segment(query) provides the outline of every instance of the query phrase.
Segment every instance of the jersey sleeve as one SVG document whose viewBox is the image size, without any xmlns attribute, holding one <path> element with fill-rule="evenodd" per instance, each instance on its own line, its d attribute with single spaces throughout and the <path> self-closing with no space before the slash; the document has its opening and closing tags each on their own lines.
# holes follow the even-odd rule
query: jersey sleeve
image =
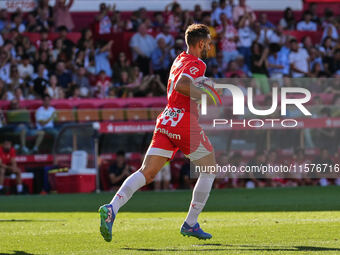
<svg viewBox="0 0 340 255">
<path fill-rule="evenodd" d="M 204 76 L 206 68 L 206 66 L 204 62 L 199 60 L 196 60 L 189 63 L 184 67 L 181 75 L 185 76 L 193 80 L 199 77 Z"/>
</svg>

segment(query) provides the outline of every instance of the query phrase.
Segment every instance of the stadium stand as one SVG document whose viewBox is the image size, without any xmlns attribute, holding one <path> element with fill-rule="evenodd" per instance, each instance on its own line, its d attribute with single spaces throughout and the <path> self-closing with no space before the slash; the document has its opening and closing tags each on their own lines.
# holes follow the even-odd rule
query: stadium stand
<svg viewBox="0 0 340 255">
<path fill-rule="evenodd" d="M 152 127 L 155 119 L 166 104 L 164 80 L 155 68 L 149 68 L 151 61 L 160 61 L 154 53 L 145 53 L 145 56 L 138 56 L 131 47 L 132 38 L 144 33 L 141 28 L 145 27 L 147 34 L 151 35 L 151 44 L 154 50 L 160 49 L 162 59 L 169 58 L 169 62 L 165 68 L 169 69 L 172 61 L 179 51 L 185 50 L 183 31 L 188 24 L 200 22 L 209 25 L 213 38 L 213 47 L 207 60 L 207 76 L 218 78 L 279 78 L 303 77 L 309 78 L 308 88 L 312 93 L 312 99 L 308 104 L 313 111 L 313 121 L 303 123 L 312 129 L 323 128 L 325 132 L 314 131 L 310 134 L 303 130 L 297 130 L 298 142 L 293 143 L 290 147 L 276 150 L 280 159 L 287 162 L 294 160 L 294 149 L 301 147 L 305 149 L 305 159 L 311 161 L 318 157 L 324 144 L 322 140 L 331 137 L 331 158 L 338 159 L 339 149 L 336 142 L 340 135 L 337 124 L 332 125 L 334 132 L 330 132 L 327 118 L 336 121 L 339 116 L 338 110 L 340 87 L 339 80 L 340 74 L 339 11 L 337 3 L 315 3 L 316 1 L 304 1 L 303 11 L 293 11 L 288 8 L 284 11 L 250 11 L 249 15 L 236 12 L 243 8 L 234 1 L 233 7 L 223 0 L 218 3 L 212 1 L 212 9 L 204 12 L 198 4 L 193 11 L 182 10 L 180 4 L 176 3 L 162 13 L 140 9 L 133 12 L 113 10 L 104 4 L 99 12 L 78 12 L 70 13 L 75 26 L 71 30 L 66 26 L 56 27 L 52 11 L 48 12 L 50 16 L 46 18 L 43 14 L 48 10 L 54 10 L 47 5 L 48 1 L 40 1 L 35 10 L 29 13 L 25 13 L 19 10 L 11 14 L 4 9 L 0 11 L 0 122 L 0 141 L 10 133 L 18 151 L 17 161 L 21 169 L 53 165 L 51 150 L 53 137 L 46 136 L 38 152 L 26 151 L 19 145 L 20 134 L 14 130 L 19 125 L 24 125 L 31 130 L 36 125 L 35 112 L 41 105 L 41 97 L 47 93 L 52 99 L 51 105 L 56 109 L 57 115 L 55 122 L 58 129 L 68 123 L 101 122 L 103 130 L 108 126 L 133 124 L 136 133 L 140 133 L 136 122 Z M 262 136 L 257 140 L 252 138 L 243 130 L 234 130 L 231 140 L 244 140 L 253 142 L 255 148 L 234 149 L 231 144 L 230 155 L 240 152 L 245 161 L 251 161 L 259 147 L 266 150 L 277 147 L 278 141 L 273 131 L 270 140 L 266 142 L 267 147 L 263 147 Z M 270 89 L 274 82 L 269 79 L 268 87 L 256 86 L 255 104 L 266 107 Z M 104 155 L 101 167 L 101 182 L 104 189 L 110 188 L 106 178 L 108 164 L 114 159 L 113 152 Z M 184 162 L 184 157 L 180 156 L 171 163 L 173 188 L 178 187 L 180 169 Z M 140 163 L 142 149 L 138 149 L 137 154 L 128 155 L 129 163 L 137 167 Z M 305 70 L 296 73 L 291 69 L 301 58 L 305 58 Z M 232 105 L 232 98 L 226 94 L 223 98 L 223 105 L 228 106 L 227 111 Z M 14 99 L 20 103 L 18 109 L 11 109 L 11 103 Z M 326 85 L 320 87 L 315 79 L 327 79 Z M 165 39 L 166 47 L 157 46 L 160 37 Z M 27 134 L 28 145 L 33 145 L 33 135 Z M 316 31 L 309 31 L 309 24 L 316 24 Z M 292 133 L 288 130 L 281 138 L 291 137 Z M 222 12 L 219 6 L 225 4 L 229 7 Z M 294 39 L 297 39 L 298 49 L 293 49 Z M 105 139 L 111 139 L 108 132 L 103 132 Z M 230 33 L 234 33 L 234 38 L 229 38 Z M 145 135 L 150 136 L 151 129 Z M 327 108 L 330 112 L 327 116 Z M 11 182 L 7 179 L 6 184 Z"/>
</svg>

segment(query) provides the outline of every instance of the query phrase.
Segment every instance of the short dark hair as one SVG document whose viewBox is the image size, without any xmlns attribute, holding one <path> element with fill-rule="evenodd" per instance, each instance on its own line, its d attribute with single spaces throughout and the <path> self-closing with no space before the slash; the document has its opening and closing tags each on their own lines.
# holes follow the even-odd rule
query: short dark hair
<svg viewBox="0 0 340 255">
<path fill-rule="evenodd" d="M 190 45 L 194 46 L 195 45 L 201 40 L 206 39 L 210 33 L 209 29 L 206 25 L 202 24 L 193 24 L 187 27 L 185 34 L 185 39 L 186 43 L 188 46 Z"/>
<path fill-rule="evenodd" d="M 43 100 L 48 99 L 52 100 L 51 99 L 51 96 L 48 94 L 44 94 L 42 98 Z"/>
<path fill-rule="evenodd" d="M 125 151 L 123 150 L 119 150 L 116 152 L 116 156 L 121 156 L 125 157 Z"/>
<path fill-rule="evenodd" d="M 312 17 L 312 15 L 311 11 L 307 10 L 303 13 L 303 17 L 305 17 L 307 15 L 311 15 Z"/>
<path fill-rule="evenodd" d="M 290 41 L 290 44 L 294 43 L 298 43 L 298 41 L 294 38 L 293 37 Z"/>
</svg>

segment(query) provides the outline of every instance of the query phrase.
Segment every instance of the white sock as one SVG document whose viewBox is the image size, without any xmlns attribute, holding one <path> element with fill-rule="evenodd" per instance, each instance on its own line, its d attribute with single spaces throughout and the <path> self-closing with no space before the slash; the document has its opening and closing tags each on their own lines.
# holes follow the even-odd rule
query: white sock
<svg viewBox="0 0 340 255">
<path fill-rule="evenodd" d="M 18 184 L 17 187 L 17 192 L 20 193 L 23 191 L 23 185 L 22 184 Z"/>
<path fill-rule="evenodd" d="M 203 209 L 209 196 L 215 177 L 215 175 L 213 174 L 201 173 L 197 181 L 193 191 L 193 196 L 187 216 L 185 220 L 185 221 L 188 225 L 193 226 L 197 223 L 197 220 L 199 215 Z"/>
<path fill-rule="evenodd" d="M 128 177 L 117 192 L 110 203 L 113 207 L 113 210 L 116 215 L 118 211 L 129 199 L 130 199 L 135 192 L 146 184 L 146 180 L 144 176 L 141 172 L 137 171 Z"/>
</svg>

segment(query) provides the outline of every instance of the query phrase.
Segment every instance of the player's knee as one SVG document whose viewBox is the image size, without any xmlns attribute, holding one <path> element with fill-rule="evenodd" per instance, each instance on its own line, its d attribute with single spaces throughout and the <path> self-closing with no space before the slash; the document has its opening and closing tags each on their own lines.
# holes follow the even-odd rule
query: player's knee
<svg viewBox="0 0 340 255">
<path fill-rule="evenodd" d="M 151 183 L 154 179 L 156 175 L 157 174 L 152 173 L 155 172 L 150 170 L 151 169 L 141 169 L 140 171 L 144 176 L 146 181 L 146 185 L 147 184 Z"/>
</svg>

